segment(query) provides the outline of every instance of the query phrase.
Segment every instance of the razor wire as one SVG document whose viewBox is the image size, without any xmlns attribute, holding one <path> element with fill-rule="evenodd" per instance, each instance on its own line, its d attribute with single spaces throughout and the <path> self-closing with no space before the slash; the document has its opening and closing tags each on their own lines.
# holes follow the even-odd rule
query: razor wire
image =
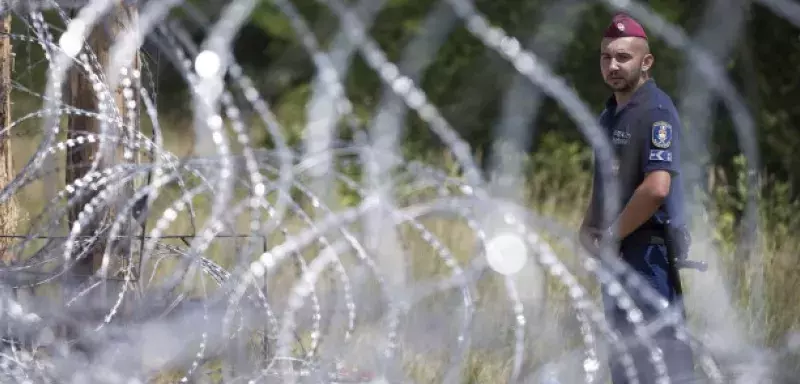
<svg viewBox="0 0 800 384">
<path fill-rule="evenodd" d="M 620 354 L 629 382 L 640 382 L 631 345 L 642 346 L 662 383 L 672 382 L 653 335 L 665 327 L 676 327 L 680 340 L 690 345 L 700 362 L 699 377 L 680 381 L 724 383 L 754 374 L 764 381 L 773 374 L 768 367 L 726 367 L 646 282 L 617 260 L 607 243 L 599 256 L 577 248 L 574 233 L 553 219 L 524 206 L 514 191 L 483 175 L 469 146 L 418 83 L 449 33 L 460 25 L 515 69 L 515 78 L 505 95 L 495 140 L 528 143 L 532 134 L 517 128 L 535 117 L 546 95 L 563 108 L 598 155 L 603 179 L 611 178 L 612 149 L 589 106 L 554 69 L 568 41 L 560 41 L 539 55 L 544 29 L 525 44 L 497 26 L 469 0 L 440 0 L 431 5 L 422 32 L 408 43 L 396 64 L 367 32 L 387 1 L 368 1 L 355 5 L 339 0 L 317 0 L 342 23 L 331 49 L 324 48 L 293 0 L 273 0 L 313 63 L 315 75 L 307 108 L 304 147 L 289 146 L 287 130 L 232 53 L 232 42 L 259 2 L 246 0 L 203 6 L 178 0 L 137 2 L 138 24 L 113 40 L 105 66 L 87 42 L 89 32 L 120 5 L 115 1 L 51 2 L 4 2 L 2 10 L 30 27 L 28 34 L 8 33 L 9 41 L 39 48 L 46 61 L 46 84 L 41 92 L 13 79 L 13 88 L 41 101 L 42 107 L 14 120 L 2 133 L 13 136 L 18 126 L 39 120 L 42 138 L 28 162 L 0 194 L 2 203 L 25 194 L 25 189 L 65 170 L 52 164 L 64 153 L 91 146 L 100 148 L 85 175 L 66 184 L 31 219 L 26 233 L 6 237 L 14 240 L 5 252 L 25 256 L 0 269 L 2 277 L 0 375 L 19 382 L 145 383 L 167 372 L 178 373 L 173 382 L 202 382 L 221 377 L 222 382 L 408 382 L 406 339 L 452 333 L 439 369 L 442 382 L 460 382 L 477 339 L 504 332 L 481 325 L 482 285 L 495 278 L 507 301 L 494 316 L 508 318 L 508 337 L 500 337 L 509 370 L 492 382 L 600 383 L 607 379 L 603 349 Z M 753 246 L 758 231 L 755 194 L 759 162 L 753 118 L 720 63 L 721 52 L 713 53 L 647 6 L 634 1 L 601 1 L 611 11 L 623 10 L 640 20 L 652 35 L 685 52 L 697 81 L 688 82 L 688 93 L 722 100 L 732 116 L 737 137 L 748 160 L 749 193 L 744 217 L 751 227 L 745 246 Z M 129 64 L 146 42 L 155 46 L 181 76 L 191 97 L 194 156 L 179 156 L 165 149 L 153 75 Z M 580 344 L 576 353 L 533 366 L 536 326 L 562 326 L 538 307 L 546 303 L 522 298 L 537 283 L 516 278 L 526 268 L 565 292 Z M 458 176 L 416 160 L 405 159 L 399 148 L 407 113 L 414 112 L 444 144 L 459 166 Z M 360 55 L 381 80 L 381 97 L 373 119 L 358 117 L 343 85 L 353 55 Z M 626 340 L 607 321 L 585 278 L 603 284 L 634 325 L 637 340 Z M 88 111 L 70 105 L 62 92 L 72 71 L 78 71 L 95 93 L 98 111 Z M 431 219 L 466 228 L 469 251 L 457 251 L 427 224 Z M 414 329 L 415 311 L 431 300 L 447 310 L 439 330 Z M 99 121 L 100 132 L 84 132 L 62 140 L 61 120 L 75 116 Z M 523 179 L 521 165 L 499 154 L 491 160 L 493 171 L 510 180 Z M 408 270 L 418 257 L 431 258 L 444 269 L 440 276 L 418 277 Z M 580 23 L 583 3 L 551 5 L 544 13 Z M 91 252 L 100 256 L 100 268 L 91 276 L 74 276 L 71 269 Z M 761 4 L 798 25 L 794 2 L 763 0 Z M 275 149 L 260 148 L 252 139 L 253 124 L 243 115 L 252 113 Z M 646 323 L 631 291 L 663 312 L 656 321 Z M 606 217 L 619 209 L 615 184 L 609 182 L 604 204 Z M 60 287 L 61 304 L 32 292 L 49 285 Z M 331 192 L 343 189 L 356 202 L 345 207 L 330 200 Z M 182 218 L 189 218 L 193 233 L 177 235 L 171 233 Z M 341 123 L 356 132 L 353 140 L 335 140 Z M 693 132 L 695 149 L 703 150 L 707 132 Z M 46 23 L 43 13 L 54 11 L 62 24 Z M 211 248 L 227 239 L 236 243 L 215 254 Z M 205 31 L 202 43 L 194 42 L 189 29 Z M 149 120 L 150 136 L 141 131 L 140 116 Z M 547 370 L 561 363 L 560 372 L 547 379 Z M 198 201 L 209 202 L 207 212 L 197 212 Z M 368 354 L 353 363 L 351 355 L 363 350 Z M 246 217 L 244 231 L 236 225 L 238 217 Z M 175 17 L 175 10 L 185 10 L 188 17 Z M 689 119 L 704 119 L 696 109 Z M 123 159 L 112 156 L 120 148 Z"/>
</svg>

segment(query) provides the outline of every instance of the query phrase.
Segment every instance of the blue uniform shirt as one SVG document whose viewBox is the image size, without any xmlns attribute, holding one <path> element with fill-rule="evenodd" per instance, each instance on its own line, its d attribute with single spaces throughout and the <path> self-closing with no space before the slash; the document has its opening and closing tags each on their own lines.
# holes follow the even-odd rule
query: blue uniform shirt
<svg viewBox="0 0 800 384">
<path fill-rule="evenodd" d="M 671 188 L 666 200 L 653 217 L 639 229 L 660 230 L 668 223 L 679 226 L 685 224 L 682 180 L 679 168 L 680 160 L 680 140 L 681 126 L 676 109 L 670 97 L 657 87 L 653 80 L 647 80 L 632 96 L 629 102 L 618 111 L 616 101 L 613 96 L 607 101 L 605 109 L 600 116 L 600 125 L 606 129 L 616 153 L 617 163 L 613 166 L 621 195 L 620 208 L 623 208 L 648 173 L 657 170 L 665 170 L 671 173 Z M 595 166 L 593 196 L 592 201 L 594 222 L 590 224 L 599 228 L 606 228 L 608 223 L 598 223 L 597 220 L 601 217 L 603 188 L 599 172 L 599 166 Z"/>
</svg>

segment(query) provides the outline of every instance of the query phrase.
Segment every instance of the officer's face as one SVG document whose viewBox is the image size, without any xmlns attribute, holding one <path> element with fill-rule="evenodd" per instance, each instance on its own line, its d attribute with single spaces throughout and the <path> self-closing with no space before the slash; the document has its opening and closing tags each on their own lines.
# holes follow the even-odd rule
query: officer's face
<svg viewBox="0 0 800 384">
<path fill-rule="evenodd" d="M 649 53 L 646 42 L 642 39 L 633 37 L 625 37 L 613 39 L 603 39 L 600 51 L 600 63 L 602 76 L 606 84 L 615 92 L 624 92 L 631 91 L 641 80 L 644 72 L 649 69 L 652 62 L 652 57 Z"/>
</svg>

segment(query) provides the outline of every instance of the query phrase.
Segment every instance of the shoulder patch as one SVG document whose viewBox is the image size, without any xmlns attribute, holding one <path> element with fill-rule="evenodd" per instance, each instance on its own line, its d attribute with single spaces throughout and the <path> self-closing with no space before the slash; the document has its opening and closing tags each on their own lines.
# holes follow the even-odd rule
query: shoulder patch
<svg viewBox="0 0 800 384">
<path fill-rule="evenodd" d="M 658 121 L 652 124 L 652 143 L 655 147 L 663 149 L 667 149 L 671 146 L 672 138 L 672 126 L 668 122 L 662 121 Z"/>
</svg>

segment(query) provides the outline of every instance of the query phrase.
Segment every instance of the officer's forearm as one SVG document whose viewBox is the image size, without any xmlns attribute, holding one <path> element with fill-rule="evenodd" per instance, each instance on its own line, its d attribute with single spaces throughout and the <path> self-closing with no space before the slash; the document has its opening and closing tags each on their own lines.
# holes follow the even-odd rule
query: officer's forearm
<svg viewBox="0 0 800 384">
<path fill-rule="evenodd" d="M 666 196 L 657 189 L 643 183 L 635 192 L 622 211 L 617 220 L 617 231 L 618 239 L 623 239 L 632 233 L 654 215 L 663 202 Z"/>
</svg>

